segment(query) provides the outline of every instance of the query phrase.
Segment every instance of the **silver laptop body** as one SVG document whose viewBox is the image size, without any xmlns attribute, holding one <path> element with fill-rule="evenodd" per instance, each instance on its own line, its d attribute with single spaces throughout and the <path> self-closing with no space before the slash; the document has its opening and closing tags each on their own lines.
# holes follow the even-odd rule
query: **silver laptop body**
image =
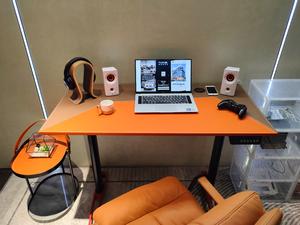
<svg viewBox="0 0 300 225">
<path fill-rule="evenodd" d="M 192 68 L 192 61 L 188 59 L 138 59 L 135 62 L 136 87 L 135 104 L 135 113 L 196 113 L 198 110 L 191 93 L 192 83 L 192 78 L 191 74 Z"/>
</svg>

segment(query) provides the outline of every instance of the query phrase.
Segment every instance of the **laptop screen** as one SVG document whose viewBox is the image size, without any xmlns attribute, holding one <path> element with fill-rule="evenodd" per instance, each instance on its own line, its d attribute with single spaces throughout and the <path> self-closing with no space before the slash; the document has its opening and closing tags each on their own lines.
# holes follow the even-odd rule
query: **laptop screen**
<svg viewBox="0 0 300 225">
<path fill-rule="evenodd" d="M 183 92 L 191 92 L 191 82 L 192 61 L 189 59 L 178 59 L 174 60 L 168 59 L 137 59 L 135 62 L 136 84 L 136 93 L 160 93 Z"/>
</svg>

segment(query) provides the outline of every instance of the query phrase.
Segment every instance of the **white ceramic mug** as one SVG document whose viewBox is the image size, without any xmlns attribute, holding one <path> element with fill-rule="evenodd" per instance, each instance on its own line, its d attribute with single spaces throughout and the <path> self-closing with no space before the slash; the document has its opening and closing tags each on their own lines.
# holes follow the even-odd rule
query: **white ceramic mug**
<svg viewBox="0 0 300 225">
<path fill-rule="evenodd" d="M 107 114 L 105 115 L 112 114 L 114 111 L 114 102 L 111 100 L 102 100 L 100 103 L 100 108 L 103 114 Z"/>
</svg>

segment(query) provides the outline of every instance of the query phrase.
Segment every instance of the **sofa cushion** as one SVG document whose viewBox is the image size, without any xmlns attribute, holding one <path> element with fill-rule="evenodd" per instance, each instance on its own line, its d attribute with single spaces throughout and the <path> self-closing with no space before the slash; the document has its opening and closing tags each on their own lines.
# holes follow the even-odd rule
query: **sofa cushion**
<svg viewBox="0 0 300 225">
<path fill-rule="evenodd" d="M 154 225 L 159 224 L 172 224 L 177 225 L 186 224 L 198 216 L 204 213 L 204 211 L 191 194 L 177 178 L 173 177 L 166 177 L 157 181 L 137 188 L 124 194 L 101 206 L 93 212 L 93 217 L 96 223 L 100 225 L 120 225 L 131 224 L 129 225 L 146 224 L 150 223 Z"/>
<path fill-rule="evenodd" d="M 283 215 L 281 209 L 277 208 L 275 208 L 265 213 L 255 224 L 256 225 L 279 225 L 281 221 Z"/>
<path fill-rule="evenodd" d="M 265 212 L 261 201 L 257 193 L 250 191 L 245 191 L 236 194 L 228 198 L 224 201 L 217 205 L 206 213 L 200 216 L 188 225 L 254 225 Z"/>
</svg>

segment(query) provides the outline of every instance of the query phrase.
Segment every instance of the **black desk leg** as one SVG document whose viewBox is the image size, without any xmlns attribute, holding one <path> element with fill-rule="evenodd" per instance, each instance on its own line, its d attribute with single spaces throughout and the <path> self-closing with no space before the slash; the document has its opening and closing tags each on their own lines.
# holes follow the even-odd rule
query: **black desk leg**
<svg viewBox="0 0 300 225">
<path fill-rule="evenodd" d="M 96 187 L 95 192 L 97 193 L 101 193 L 103 185 L 101 173 L 101 165 L 99 151 L 97 140 L 97 137 L 94 135 L 88 135 L 88 140 L 90 153 L 92 166 L 95 182 Z"/>
<path fill-rule="evenodd" d="M 226 137 L 222 136 L 216 136 L 214 142 L 211 157 L 209 167 L 209 169 L 207 173 L 203 172 L 198 174 L 198 175 L 193 178 L 188 188 L 188 190 L 193 191 L 195 187 L 198 183 L 198 179 L 202 176 L 206 176 L 211 183 L 213 184 L 215 183 L 215 179 L 218 171 L 218 168 L 222 150 L 224 139 Z"/>
<path fill-rule="evenodd" d="M 216 136 L 214 142 L 211 156 L 208 173 L 207 177 L 210 182 L 214 185 L 218 170 L 219 164 L 220 159 L 222 151 L 224 140 L 225 137 L 223 136 Z"/>
</svg>

